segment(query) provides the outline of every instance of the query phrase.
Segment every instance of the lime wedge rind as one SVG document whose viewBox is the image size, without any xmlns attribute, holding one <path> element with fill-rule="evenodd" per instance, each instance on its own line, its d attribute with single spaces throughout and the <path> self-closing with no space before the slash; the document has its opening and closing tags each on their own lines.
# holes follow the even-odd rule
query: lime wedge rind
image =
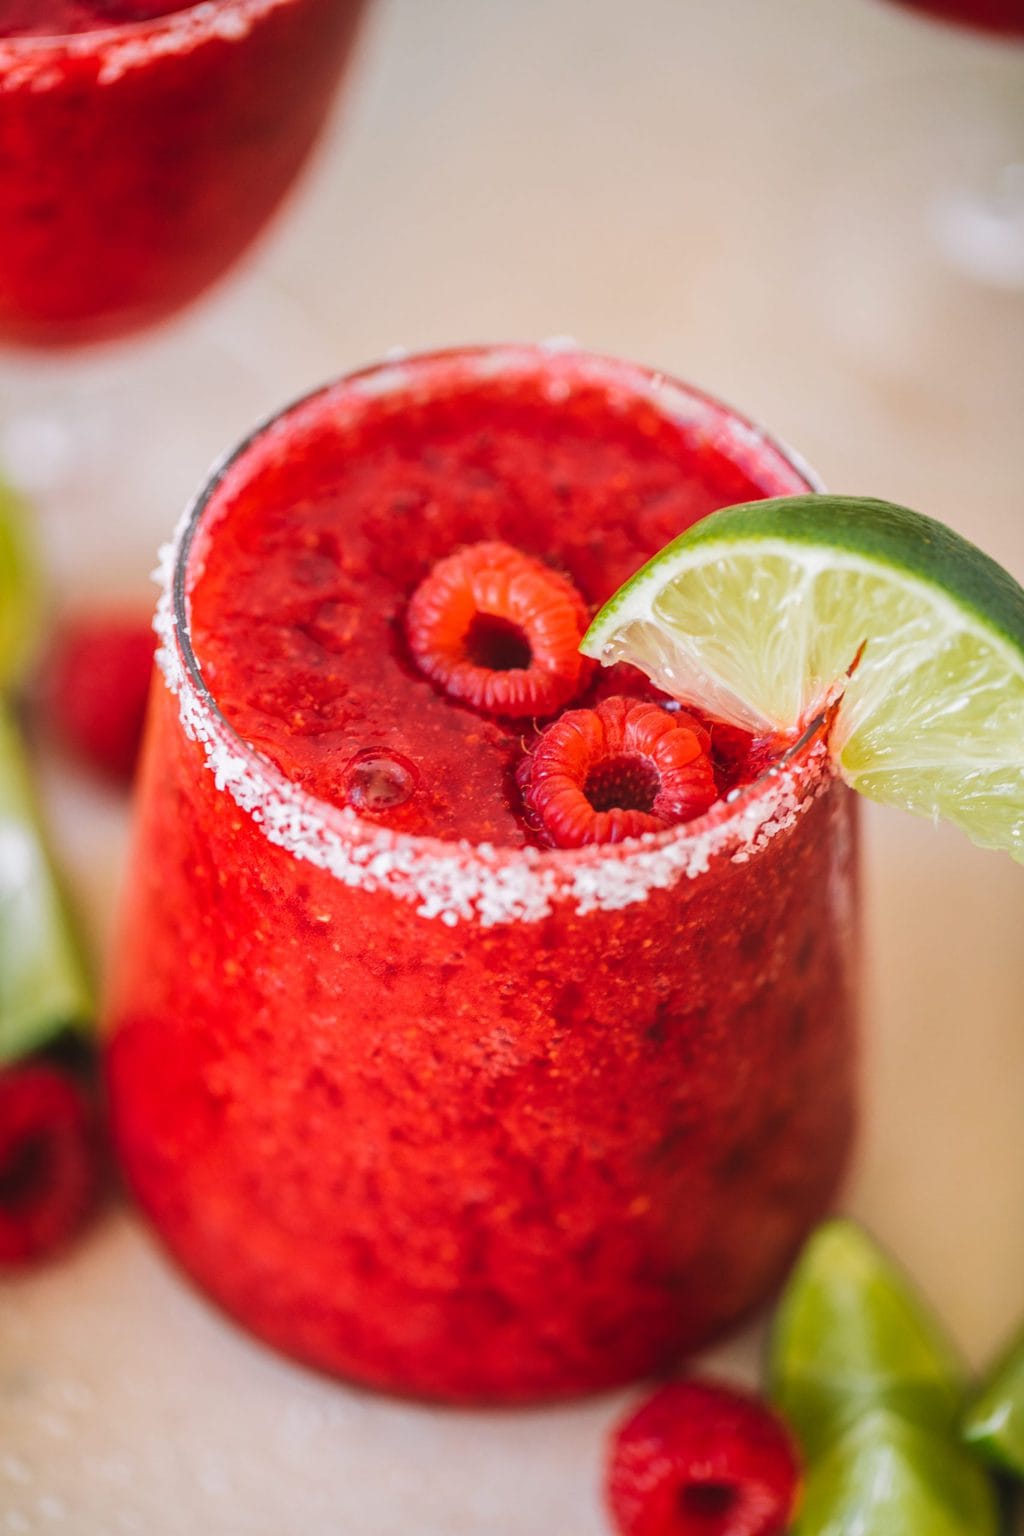
<svg viewBox="0 0 1024 1536">
<path fill-rule="evenodd" d="M 994 1489 L 984 1469 L 948 1439 L 883 1408 L 867 1412 L 810 1467 L 792 1536 L 933 1536 L 998 1536 L 999 1510 Z"/>
<path fill-rule="evenodd" d="M 866 499 L 808 496 L 745 504 L 713 514 L 667 546 L 610 600 L 585 635 L 581 649 L 605 663 L 626 659 L 648 673 L 660 688 L 716 717 L 760 734 L 792 733 L 841 693 L 830 742 L 842 776 L 863 794 L 935 819 L 951 820 L 982 846 L 1001 848 L 1024 862 L 1024 590 L 990 558 L 951 530 L 906 509 Z"/>
<path fill-rule="evenodd" d="M 956 1426 L 965 1390 L 965 1368 L 939 1324 L 901 1272 L 855 1223 L 836 1219 L 821 1226 L 803 1248 L 778 1307 L 770 1339 L 768 1373 L 771 1396 L 795 1429 L 807 1456 L 816 1457 L 867 1412 L 880 1407 L 936 1433 L 951 1435 Z"/>
<path fill-rule="evenodd" d="M 41 586 L 38 565 L 26 531 L 27 522 L 21 502 L 10 489 L 0 482 L 0 690 L 8 688 L 20 680 L 34 647 L 41 603 Z"/>
<path fill-rule="evenodd" d="M 648 581 L 665 556 L 680 549 L 691 550 L 726 539 L 744 540 L 752 529 L 762 541 L 777 536 L 785 552 L 796 542 L 810 546 L 807 569 L 829 570 L 840 552 L 873 567 L 880 565 L 902 571 L 947 594 L 959 609 L 968 608 L 1019 650 L 1024 649 L 1024 594 L 1015 579 L 987 554 L 942 523 L 897 504 L 873 498 L 817 494 L 764 499 L 717 510 L 684 532 L 644 565 L 605 605 L 588 634 L 601 625 L 605 615 L 621 611 Z"/>
<path fill-rule="evenodd" d="M 1024 1479 L 1024 1333 L 1021 1333 L 997 1362 L 966 1408 L 961 1428 L 963 1439 L 970 1449 L 1000 1470 Z"/>
<path fill-rule="evenodd" d="M 29 520 L 20 499 L 0 483 L 0 1065 L 13 1060 L 42 1045 L 69 1026 L 84 1026 L 94 1015 L 93 1001 L 82 954 L 46 844 L 19 732 L 8 710 L 6 695 L 20 683 L 34 647 L 40 608 L 41 579 L 28 532 Z"/>
</svg>

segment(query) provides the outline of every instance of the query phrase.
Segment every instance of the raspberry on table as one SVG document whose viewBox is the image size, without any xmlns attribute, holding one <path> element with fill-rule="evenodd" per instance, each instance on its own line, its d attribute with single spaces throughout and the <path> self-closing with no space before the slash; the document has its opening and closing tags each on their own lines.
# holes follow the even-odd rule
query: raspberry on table
<svg viewBox="0 0 1024 1536">
<path fill-rule="evenodd" d="M 0 1070 L 0 1267 L 25 1265 L 48 1257 L 63 1248 L 82 1228 L 97 1204 L 101 1181 L 101 1144 L 96 1113 L 85 1091 L 71 1076 L 48 1065 L 32 1063 Z"/>
<path fill-rule="evenodd" d="M 40 711 L 47 729 L 71 754 L 102 775 L 124 785 L 131 781 L 139 753 L 156 641 L 147 616 L 101 612 L 73 617 L 60 626 L 43 666 L 37 692 Z"/>
<path fill-rule="evenodd" d="M 710 1381 L 691 1379 L 671 1383 L 654 1394 L 617 1431 L 611 1444 L 606 1480 L 607 1499 L 618 1536 L 780 1536 L 788 1529 L 797 1504 L 801 1475 L 795 1442 L 780 1418 L 756 1397 Z"/>
<path fill-rule="evenodd" d="M 663 829 L 703 814 L 718 797 L 708 732 L 697 719 L 683 711 L 670 712 L 653 702 L 615 695 L 590 708 L 569 711 L 547 727 L 520 763 L 516 774 L 528 818 L 549 845 L 566 848 L 598 843 L 611 843 Z"/>
<path fill-rule="evenodd" d="M 422 672 L 453 698 L 489 714 L 511 718 L 550 716 L 577 696 L 593 667 L 577 650 L 589 620 L 587 605 L 569 579 L 540 561 L 500 541 L 484 541 L 465 547 L 437 562 L 412 595 L 406 613 L 406 633 L 411 654 Z"/>
</svg>

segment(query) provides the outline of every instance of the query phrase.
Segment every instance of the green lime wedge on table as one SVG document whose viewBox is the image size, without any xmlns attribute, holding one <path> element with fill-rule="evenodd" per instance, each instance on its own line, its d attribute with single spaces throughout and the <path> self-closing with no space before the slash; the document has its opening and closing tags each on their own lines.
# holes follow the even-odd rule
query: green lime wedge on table
<svg viewBox="0 0 1024 1536">
<path fill-rule="evenodd" d="M 995 1536 L 999 1529 L 999 1512 L 994 1490 L 984 1470 L 957 1445 L 883 1408 L 864 1414 L 809 1470 L 792 1536 Z"/>
<path fill-rule="evenodd" d="M 1024 591 L 1004 569 L 948 527 L 905 508 L 875 500 L 822 494 L 745 503 L 712 514 L 668 545 L 615 594 L 595 618 L 580 649 L 606 664 L 624 660 L 644 670 L 660 688 L 716 717 L 760 734 L 791 733 L 842 696 L 829 739 L 845 781 L 871 798 L 958 824 L 975 842 L 1024 858 Z"/>
<path fill-rule="evenodd" d="M 40 601 L 40 583 L 35 559 L 25 530 L 27 519 L 21 502 L 11 490 L 0 481 L 0 689 L 6 689 L 21 676 L 34 640 Z"/>
<path fill-rule="evenodd" d="M 768 1377 L 770 1394 L 795 1431 L 806 1454 L 814 1459 L 865 1413 L 880 1408 L 937 1433 L 952 1437 L 966 1387 L 962 1365 L 940 1326 L 905 1277 L 859 1226 L 847 1220 L 833 1220 L 820 1226 L 806 1244 L 792 1272 L 776 1312 L 769 1347 Z"/>
<path fill-rule="evenodd" d="M 79 947 L 42 837 L 31 779 L 18 734 L 5 708 L 0 703 L 0 1062 L 9 1061 L 40 1045 L 67 1026 L 85 1023 L 92 1015 L 92 1001 Z"/>
<path fill-rule="evenodd" d="M 972 1450 L 998 1468 L 1024 1479 L 1024 1332 L 1021 1332 L 1005 1354 L 1001 1357 L 968 1406 L 962 1424 L 962 1436 Z"/>
<path fill-rule="evenodd" d="M 85 1024 L 93 1014 L 92 997 L 79 946 L 44 839 L 30 773 L 19 733 L 9 710 L 6 695 L 18 677 L 32 644 L 39 585 L 19 505 L 0 485 L 0 1064 L 10 1061 L 43 1044 L 67 1026 Z"/>
</svg>

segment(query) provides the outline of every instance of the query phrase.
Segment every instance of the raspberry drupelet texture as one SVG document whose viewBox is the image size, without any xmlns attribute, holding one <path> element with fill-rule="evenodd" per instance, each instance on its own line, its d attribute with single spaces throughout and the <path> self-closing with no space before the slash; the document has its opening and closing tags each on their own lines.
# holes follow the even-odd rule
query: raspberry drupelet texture
<svg viewBox="0 0 1024 1536">
<path fill-rule="evenodd" d="M 670 712 L 656 703 L 615 695 L 588 709 L 570 710 L 547 728 L 516 771 L 527 815 L 549 845 L 567 848 L 596 843 L 614 843 L 689 820 L 709 809 L 718 796 L 708 732 L 694 717 L 682 711 Z"/>
<path fill-rule="evenodd" d="M 783 1536 L 795 1511 L 800 1485 L 800 1466 L 794 1441 L 781 1419 L 757 1398 L 711 1381 L 689 1380 L 673 1382 L 656 1393 L 619 1428 L 611 1446 L 605 1491 L 618 1536 Z"/>
<path fill-rule="evenodd" d="M 501 541 L 484 541 L 464 548 L 437 562 L 411 597 L 406 616 L 406 632 L 411 653 L 422 672 L 455 699 L 489 714 L 515 718 L 551 715 L 575 698 L 592 669 L 578 648 L 589 621 L 587 606 L 571 582 L 557 571 Z"/>
<path fill-rule="evenodd" d="M 77 1234 L 95 1207 L 99 1193 L 101 1162 L 99 1133 L 93 1105 L 73 1078 L 48 1066 L 33 1064 L 0 1071 L 0 1268 L 33 1263 L 58 1251 Z"/>
</svg>

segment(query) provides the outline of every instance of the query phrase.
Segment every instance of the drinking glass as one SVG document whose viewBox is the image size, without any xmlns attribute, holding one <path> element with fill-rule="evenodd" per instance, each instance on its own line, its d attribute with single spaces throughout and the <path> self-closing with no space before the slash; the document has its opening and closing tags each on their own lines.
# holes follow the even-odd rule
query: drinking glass
<svg viewBox="0 0 1024 1536">
<path fill-rule="evenodd" d="M 693 822 L 627 842 L 567 850 L 414 834 L 312 794 L 229 724 L 192 626 L 196 583 L 215 570 L 235 515 L 273 513 L 299 520 L 313 500 L 337 506 L 333 536 L 303 541 L 299 565 L 312 581 L 331 559 L 355 563 L 356 513 L 347 492 L 396 462 L 387 517 L 369 560 L 408 562 L 407 585 L 422 576 L 421 541 L 451 548 L 443 499 L 458 501 L 458 542 L 492 536 L 483 445 L 464 485 L 423 489 L 468 400 L 494 402 L 485 435 L 491 467 L 628 412 L 673 445 L 680 485 L 769 496 L 814 488 L 800 462 L 728 407 L 650 370 L 567 348 L 497 347 L 422 356 L 356 373 L 298 402 L 254 433 L 211 476 L 165 554 L 160 656 L 106 1012 L 107 1072 L 114 1138 L 129 1185 L 158 1234 L 197 1283 L 254 1333 L 307 1363 L 385 1390 L 453 1401 L 508 1403 L 564 1397 L 637 1377 L 708 1341 L 764 1300 L 833 1196 L 846 1160 L 854 1121 L 857 908 L 854 798 L 834 774 L 821 721 L 769 769 Z M 534 504 L 499 484 L 531 541 L 590 574 L 588 598 L 601 602 L 622 575 L 604 560 L 606 527 L 574 527 L 573 485 L 546 481 Z M 353 565 L 348 619 L 358 627 L 364 578 Z M 521 415 L 502 414 L 508 390 L 529 397 Z M 374 683 L 387 704 L 388 664 Z"/>
</svg>

